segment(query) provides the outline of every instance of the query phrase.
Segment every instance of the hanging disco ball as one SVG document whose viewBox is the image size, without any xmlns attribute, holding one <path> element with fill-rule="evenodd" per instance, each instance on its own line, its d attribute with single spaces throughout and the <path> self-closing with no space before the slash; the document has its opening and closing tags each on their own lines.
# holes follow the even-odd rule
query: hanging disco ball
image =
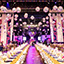
<svg viewBox="0 0 64 64">
<path fill-rule="evenodd" d="M 18 14 L 15 14 L 15 18 L 18 18 Z"/>
<path fill-rule="evenodd" d="M 50 21 L 46 21 L 47 25 L 49 22 Z"/>
<path fill-rule="evenodd" d="M 21 17 L 19 20 L 20 21 L 22 21 Z"/>
<path fill-rule="evenodd" d="M 39 27 L 37 27 L 37 30 L 39 30 Z"/>
<path fill-rule="evenodd" d="M 21 28 L 20 31 L 22 31 Z"/>
<path fill-rule="evenodd" d="M 18 22 L 15 24 L 18 25 Z"/>
<path fill-rule="evenodd" d="M 3 12 L 4 7 L 5 6 L 2 6 L 0 7 Z"/>
<path fill-rule="evenodd" d="M 55 4 L 53 7 L 53 10 L 57 10 L 58 8 Z"/>
<path fill-rule="evenodd" d="M 43 22 L 45 22 L 45 18 L 43 18 Z"/>
<path fill-rule="evenodd" d="M 47 21 L 49 18 L 47 15 L 46 17 Z"/>
<path fill-rule="evenodd" d="M 4 19 L 7 21 L 10 19 L 8 18 Z"/>
<path fill-rule="evenodd" d="M 13 19 L 16 21 L 17 21 L 17 18 Z"/>
<path fill-rule="evenodd" d="M 46 13 L 50 10 L 49 9 L 48 7 L 44 7 L 43 11 Z"/>
<path fill-rule="evenodd" d="M 49 29 L 46 30 L 49 31 Z"/>
<path fill-rule="evenodd" d="M 11 14 L 7 14 L 7 17 L 10 18 L 11 16 Z"/>
<path fill-rule="evenodd" d="M 38 26 L 42 25 L 42 22 L 40 22 L 39 21 Z"/>
<path fill-rule="evenodd" d="M 11 10 L 15 13 L 17 11 L 15 7 Z"/>
<path fill-rule="evenodd" d="M 32 22 L 29 24 L 34 24 Z"/>
<path fill-rule="evenodd" d="M 61 17 L 61 20 L 63 20 L 63 17 Z"/>
<path fill-rule="evenodd" d="M 35 17 L 33 15 L 29 18 L 32 20 L 34 20 Z"/>
<path fill-rule="evenodd" d="M 28 18 L 28 13 L 25 13 L 24 16 L 24 18 Z"/>
<path fill-rule="evenodd" d="M 42 30 L 45 31 L 45 29 Z"/>
<path fill-rule="evenodd" d="M 49 13 L 48 16 L 51 16 L 51 13 Z"/>
<path fill-rule="evenodd" d="M 7 11 L 7 8 L 5 6 L 1 6 L 1 10 L 5 12 Z"/>
<path fill-rule="evenodd" d="M 17 7 L 16 11 L 17 9 L 17 13 L 20 13 L 21 12 L 21 8 L 19 7 Z"/>
<path fill-rule="evenodd" d="M 24 22 L 22 23 L 25 25 L 28 23 Z"/>
<path fill-rule="evenodd" d="M 53 18 L 55 15 L 56 14 L 52 14 Z"/>
<path fill-rule="evenodd" d="M 38 12 L 40 11 L 40 7 L 36 7 L 35 9 L 37 13 Z"/>
<path fill-rule="evenodd" d="M 61 6 L 60 7 L 59 5 L 58 10 L 60 13 L 63 9 L 63 7 Z"/>
<path fill-rule="evenodd" d="M 4 12 L 7 12 L 7 8 L 5 6 L 4 8 Z"/>
<path fill-rule="evenodd" d="M 7 12 L 7 8 L 5 6 L 3 10 L 5 12 Z"/>
<path fill-rule="evenodd" d="M 22 26 L 22 24 L 19 25 Z"/>
</svg>

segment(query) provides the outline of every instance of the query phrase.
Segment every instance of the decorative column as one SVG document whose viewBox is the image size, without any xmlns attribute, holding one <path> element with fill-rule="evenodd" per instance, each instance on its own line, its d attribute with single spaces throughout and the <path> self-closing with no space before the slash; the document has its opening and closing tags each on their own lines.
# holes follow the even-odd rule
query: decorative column
<svg viewBox="0 0 64 64">
<path fill-rule="evenodd" d="M 54 42 L 57 42 L 57 25 L 56 27 L 57 20 L 54 12 L 53 17 L 53 30 L 54 38 Z"/>
<path fill-rule="evenodd" d="M 2 21 L 1 32 L 1 41 L 3 41 L 3 45 L 5 46 L 7 37 L 7 22 L 5 20 L 7 16 L 5 15 L 7 14 L 2 14 Z"/>
<path fill-rule="evenodd" d="M 64 41 L 64 13 L 63 15 L 62 25 L 63 29 L 63 43 Z"/>
<path fill-rule="evenodd" d="M 12 41 L 13 33 L 13 29 L 14 19 L 14 15 L 13 13 L 11 19 L 10 30 L 10 41 Z"/>
<path fill-rule="evenodd" d="M 2 21 L 2 17 L 0 17 L 0 43 L 1 41 L 1 29 Z"/>
<path fill-rule="evenodd" d="M 4 18 L 3 20 L 4 15 L 2 15 L 2 20 L 1 31 L 1 41 L 4 41 L 4 34 L 3 36 L 4 32 L 4 27 L 3 29 L 4 23 Z"/>
<path fill-rule="evenodd" d="M 50 16 L 50 28 L 51 32 L 50 30 L 51 34 L 51 41 L 54 42 L 54 35 L 53 30 L 53 26 L 52 22 L 53 24 L 52 16 Z"/>
<path fill-rule="evenodd" d="M 56 18 L 57 16 L 57 39 L 58 41 L 56 42 L 63 42 L 63 36 L 62 29 L 61 18 L 60 14 L 57 14 Z"/>
</svg>

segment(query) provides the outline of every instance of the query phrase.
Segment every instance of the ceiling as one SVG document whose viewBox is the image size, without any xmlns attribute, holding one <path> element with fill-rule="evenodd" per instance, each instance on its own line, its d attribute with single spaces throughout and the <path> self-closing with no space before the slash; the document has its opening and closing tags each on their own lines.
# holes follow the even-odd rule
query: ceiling
<svg viewBox="0 0 64 64">
<path fill-rule="evenodd" d="M 3 2 L 8 2 L 6 1 L 11 2 L 63 2 L 63 0 L 0 0 Z"/>
</svg>

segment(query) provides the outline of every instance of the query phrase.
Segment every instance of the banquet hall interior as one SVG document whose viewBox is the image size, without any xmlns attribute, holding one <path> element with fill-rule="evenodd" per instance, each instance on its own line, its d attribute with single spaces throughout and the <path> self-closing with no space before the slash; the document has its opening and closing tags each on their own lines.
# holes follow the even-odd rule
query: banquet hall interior
<svg viewBox="0 0 64 64">
<path fill-rule="evenodd" d="M 0 0 L 0 64 L 64 64 L 64 0 Z"/>
</svg>

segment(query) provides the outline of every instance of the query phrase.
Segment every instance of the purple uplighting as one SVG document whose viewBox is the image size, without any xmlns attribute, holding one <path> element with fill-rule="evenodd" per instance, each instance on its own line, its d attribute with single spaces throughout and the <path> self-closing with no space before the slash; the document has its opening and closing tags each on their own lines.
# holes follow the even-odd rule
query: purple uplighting
<svg viewBox="0 0 64 64">
<path fill-rule="evenodd" d="M 64 0 L 60 1 L 62 0 L 0 0 L 0 64 L 64 64 L 64 2 L 63 2 Z M 11 7 L 7 8 L 7 4 L 11 5 L 9 6 Z"/>
</svg>

